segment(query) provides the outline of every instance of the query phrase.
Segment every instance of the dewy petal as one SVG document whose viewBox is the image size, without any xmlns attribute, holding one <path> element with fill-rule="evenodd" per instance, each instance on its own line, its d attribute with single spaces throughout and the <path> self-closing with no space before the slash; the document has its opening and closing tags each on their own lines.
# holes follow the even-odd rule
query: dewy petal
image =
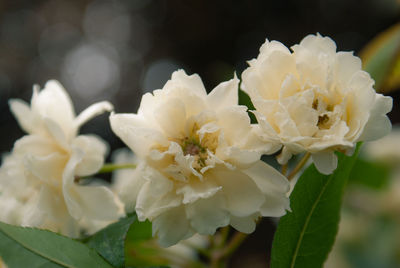
<svg viewBox="0 0 400 268">
<path fill-rule="evenodd" d="M 72 141 L 72 146 L 78 148 L 84 152 L 83 158 L 77 166 L 76 165 L 75 174 L 78 176 L 87 176 L 95 173 L 103 166 L 104 160 L 105 155 L 107 151 L 107 146 L 104 141 L 97 137 L 93 135 L 81 135 L 77 137 Z"/>
<path fill-rule="evenodd" d="M 225 168 L 218 169 L 212 170 L 212 175 L 219 183 L 222 187 L 222 191 L 226 199 L 226 207 L 229 212 L 235 216 L 242 217 L 250 215 L 254 213 L 259 210 L 261 206 L 265 201 L 265 197 L 261 191 L 257 186 L 253 180 L 244 173 L 243 173 L 238 170 L 234 170 L 232 171 Z"/>
<path fill-rule="evenodd" d="M 200 199 L 190 205 L 186 206 L 186 213 L 193 227 L 199 234 L 208 235 L 213 235 L 218 227 L 223 227 L 228 225 L 230 221 L 229 214 L 224 208 L 224 199 L 221 194 L 217 194 L 212 197 L 205 199 Z"/>
<path fill-rule="evenodd" d="M 163 247 L 168 247 L 173 245 L 177 243 L 181 240 L 187 239 L 194 234 L 190 227 L 190 224 L 186 216 L 185 211 L 183 205 L 172 209 L 156 218 L 152 223 L 153 235 L 158 237 L 159 244 Z"/>
<path fill-rule="evenodd" d="M 9 102 L 10 109 L 12 113 L 17 120 L 20 126 L 25 132 L 29 133 L 33 133 L 35 128 L 35 124 L 34 117 L 30 109 L 29 105 L 25 102 L 21 100 L 17 99 L 10 99 Z"/>
<path fill-rule="evenodd" d="M 212 90 L 210 94 L 208 94 L 207 99 L 208 105 L 213 109 L 218 110 L 221 108 L 236 106 L 238 103 L 238 90 L 239 80 L 235 74 L 233 79 L 224 82 L 219 84 L 219 85 Z"/>
<path fill-rule="evenodd" d="M 321 173 L 326 175 L 330 174 L 337 168 L 338 160 L 336 155 L 331 151 L 321 151 L 323 152 L 313 153 L 311 156 L 317 170 Z"/>
<path fill-rule="evenodd" d="M 377 93 L 374 104 L 370 112 L 370 116 L 364 128 L 363 133 L 358 140 L 364 141 L 368 141 L 377 139 L 382 137 L 390 133 L 391 129 L 391 123 L 389 119 L 386 114 L 392 110 L 393 100 L 391 97 L 387 97 Z"/>
<path fill-rule="evenodd" d="M 155 145 L 166 145 L 168 144 L 163 134 L 159 130 L 152 128 L 146 124 L 145 118 L 139 115 L 133 114 L 110 114 L 110 121 L 111 127 L 114 133 L 124 141 L 129 147 L 133 151 L 140 157 L 145 157 L 151 148 Z"/>
<path fill-rule="evenodd" d="M 113 106 L 110 102 L 106 101 L 104 101 L 97 103 L 93 104 L 80 113 L 75 119 L 74 122 L 75 128 L 78 129 L 84 124 L 91 119 L 105 112 L 110 112 L 113 110 Z"/>
</svg>

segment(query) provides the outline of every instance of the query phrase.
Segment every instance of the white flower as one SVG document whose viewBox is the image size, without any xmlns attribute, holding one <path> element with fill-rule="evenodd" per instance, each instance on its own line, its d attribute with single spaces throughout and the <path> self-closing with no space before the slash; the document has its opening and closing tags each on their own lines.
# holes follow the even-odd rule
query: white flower
<svg viewBox="0 0 400 268">
<path fill-rule="evenodd" d="M 242 87 L 249 95 L 256 109 L 255 114 L 258 120 L 260 136 L 268 143 L 284 145 L 282 151 L 277 160 L 282 164 L 286 163 L 292 155 L 309 151 L 318 170 L 326 175 L 330 173 L 337 167 L 337 158 L 333 151 L 338 150 L 351 154 L 356 142 L 376 139 L 388 134 L 392 126 L 386 115 L 392 108 L 392 99 L 376 93 L 373 87 L 374 82 L 368 74 L 361 69 L 361 60 L 350 52 L 336 52 L 336 45 L 330 38 L 317 35 L 309 35 L 302 40 L 300 44 L 292 47 L 293 54 L 282 44 L 276 41 L 267 41 L 260 47 L 260 53 L 257 58 L 248 62 L 250 66 L 242 74 Z"/>
<path fill-rule="evenodd" d="M 112 187 L 114 191 L 118 194 L 121 200 L 125 205 L 125 210 L 129 213 L 135 210 L 136 203 L 136 199 L 140 189 L 145 182 L 141 175 L 141 171 L 143 163 L 127 148 L 123 148 L 113 152 L 113 163 L 118 164 L 133 164 L 137 166 L 135 169 L 128 168 L 126 169 L 118 169 L 113 172 L 113 182 Z"/>
<path fill-rule="evenodd" d="M 136 203 L 136 210 L 139 220 L 149 219 L 152 223 L 154 236 L 158 236 L 160 244 L 164 246 L 170 246 L 197 233 L 204 234 L 213 234 L 218 228 L 229 224 L 241 232 L 250 233 L 255 229 L 255 220 L 260 216 L 282 216 L 289 203 L 286 193 L 289 189 L 288 182 L 280 173 L 260 160 L 260 142 L 254 135 L 245 107 L 237 105 L 238 99 L 238 78 L 220 84 L 208 96 L 199 75 L 187 76 L 183 70 L 173 72 L 172 77 L 162 89 L 144 95 L 137 114 L 111 114 L 110 119 L 112 129 L 134 152 L 144 163 L 138 166 L 141 177 L 135 186 L 139 188 Z"/>
<path fill-rule="evenodd" d="M 91 118 L 99 114 L 112 109 L 112 105 L 107 102 L 102 102 L 92 105 L 76 117 L 71 101 L 64 88 L 56 81 L 48 81 L 43 90 L 39 92 L 39 88 L 35 86 L 30 106 L 21 100 L 10 100 L 11 110 L 17 119 L 20 125 L 28 134 L 15 142 L 12 153 L 4 159 L 0 172 L 0 183 L 2 190 L 2 198 L 7 199 L 13 209 L 12 214 L 6 216 L 4 210 L 0 211 L 0 218 L 6 222 L 14 224 L 50 229 L 74 237 L 78 237 L 84 226 L 92 226 L 102 222 L 106 224 L 119 218 L 123 213 L 121 204 L 111 190 L 103 186 L 97 186 L 81 185 L 78 181 L 80 177 L 91 175 L 95 173 L 102 167 L 107 147 L 105 143 L 97 137 L 92 135 L 77 135 L 80 126 Z"/>
</svg>

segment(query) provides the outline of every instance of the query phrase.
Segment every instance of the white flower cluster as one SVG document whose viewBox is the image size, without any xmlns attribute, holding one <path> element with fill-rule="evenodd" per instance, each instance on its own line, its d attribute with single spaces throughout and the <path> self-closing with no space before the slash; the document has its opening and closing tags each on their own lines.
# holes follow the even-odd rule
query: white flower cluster
<svg viewBox="0 0 400 268">
<path fill-rule="evenodd" d="M 391 125 L 386 115 L 392 109 L 392 100 L 374 92 L 372 78 L 361 69 L 360 59 L 347 52 L 336 52 L 336 45 L 330 38 L 310 34 L 290 50 L 279 42 L 267 40 L 260 50 L 259 57 L 249 62 L 250 67 L 242 73 L 242 89 L 249 94 L 256 109 L 257 124 L 251 124 L 246 107 L 238 105 L 238 93 L 239 81 L 236 77 L 219 85 L 208 94 L 199 75 L 188 75 L 181 70 L 175 72 L 163 88 L 143 95 L 137 114 L 110 114 L 111 128 L 135 154 L 134 160 L 128 155 L 118 157 L 137 164 L 136 170 L 118 171 L 113 189 L 125 204 L 126 211 L 136 211 L 140 221 L 148 219 L 152 222 L 153 232 L 162 246 L 170 246 L 197 233 L 205 235 L 214 234 L 217 228 L 229 225 L 244 233 L 253 233 L 258 218 L 264 216 L 283 216 L 289 208 L 289 182 L 283 175 L 260 159 L 262 154 L 272 154 L 281 149 L 277 162 L 284 164 L 295 154 L 310 153 L 319 172 L 329 174 L 337 167 L 337 161 L 334 151 L 351 152 L 357 142 L 382 137 L 390 131 Z M 35 89 L 31 107 L 19 101 L 11 101 L 11 109 L 28 135 L 17 141 L 11 154 L 4 159 L 0 172 L 0 220 L 18 224 L 43 227 L 76 236 L 79 230 L 117 219 L 122 215 L 120 203 L 110 190 L 102 186 L 84 186 L 79 184 L 79 177 L 94 174 L 101 168 L 106 148 L 103 142 L 93 136 L 77 135 L 78 127 L 95 115 L 113 109 L 109 103 L 103 102 L 90 107 L 75 118 L 71 103 L 61 86 L 50 81 L 40 93 Z"/>
<path fill-rule="evenodd" d="M 106 144 L 96 136 L 88 135 L 77 135 L 79 127 L 93 117 L 103 112 L 112 110 L 112 105 L 107 102 L 102 102 L 92 105 L 76 117 L 71 101 L 62 86 L 57 81 L 49 81 L 41 92 L 35 85 L 30 106 L 21 100 L 10 100 L 11 110 L 22 128 L 28 134 L 16 142 L 11 153 L 3 158 L 3 162 L 0 172 L 0 220 L 12 224 L 44 228 L 58 232 L 73 237 L 77 237 L 83 232 L 91 233 L 118 219 L 123 214 L 123 206 L 110 190 L 104 186 L 79 185 L 78 181 L 80 177 L 87 176 L 95 173 L 103 166 L 104 156 L 107 150 Z"/>
</svg>

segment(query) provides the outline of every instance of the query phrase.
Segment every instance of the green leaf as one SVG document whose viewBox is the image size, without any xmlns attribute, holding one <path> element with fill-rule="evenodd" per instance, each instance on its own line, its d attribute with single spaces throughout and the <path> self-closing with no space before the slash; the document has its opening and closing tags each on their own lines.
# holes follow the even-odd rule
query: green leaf
<svg viewBox="0 0 400 268">
<path fill-rule="evenodd" d="M 239 90 L 239 105 L 243 105 L 247 107 L 249 111 L 250 110 L 255 110 L 255 108 L 248 94 L 240 89 Z M 256 117 L 255 116 L 252 112 L 248 112 L 248 114 L 251 120 L 251 123 L 257 123 Z"/>
<path fill-rule="evenodd" d="M 0 222 L 0 255 L 10 268 L 17 267 L 28 267 L 32 268 L 39 267 L 93 267 L 112 267 L 94 251 L 82 243 L 46 230 L 42 230 L 31 228 L 26 228 L 10 225 Z"/>
<path fill-rule="evenodd" d="M 369 188 L 376 189 L 382 189 L 388 186 L 390 178 L 391 170 L 390 166 L 384 163 L 378 162 L 374 162 L 366 159 L 358 158 L 355 163 L 350 176 L 349 182 L 354 183 L 360 184 Z"/>
<path fill-rule="evenodd" d="M 359 150 L 360 143 L 352 157 L 348 157 L 338 152 L 338 166 L 334 173 L 330 175 L 324 175 L 319 173 L 313 164 L 307 168 L 298 181 L 290 197 L 292 212 L 281 218 L 273 241 L 271 257 L 271 268 L 316 267 L 321 267 L 333 245 L 338 228 L 341 204 L 344 188 L 348 179 Z"/>
<path fill-rule="evenodd" d="M 117 222 L 106 227 L 95 234 L 87 240 L 87 244 L 94 249 L 101 255 L 110 263 L 115 267 L 119 268 L 125 266 L 125 258 L 124 249 L 125 239 L 128 231 L 133 222 L 135 222 L 136 218 L 136 213 L 124 218 Z"/>
<path fill-rule="evenodd" d="M 400 83 L 399 72 L 400 74 L 400 22 L 376 36 L 373 40 L 369 42 L 361 52 L 360 56 L 363 62 L 363 67 L 372 77 L 375 81 L 375 87 L 379 92 L 387 93 L 399 87 Z"/>
</svg>

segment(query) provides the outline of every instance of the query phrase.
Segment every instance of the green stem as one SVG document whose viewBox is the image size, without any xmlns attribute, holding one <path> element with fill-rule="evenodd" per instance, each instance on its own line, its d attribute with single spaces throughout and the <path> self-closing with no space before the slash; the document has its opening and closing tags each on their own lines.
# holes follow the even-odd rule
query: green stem
<svg viewBox="0 0 400 268">
<path fill-rule="evenodd" d="M 307 152 L 296 166 L 290 173 L 287 177 L 288 180 L 290 181 L 302 168 L 307 162 L 309 158 L 312 155 L 308 152 Z"/>
<path fill-rule="evenodd" d="M 119 169 L 135 169 L 136 167 L 136 165 L 134 164 L 125 163 L 127 164 L 113 164 L 107 163 L 109 164 L 104 164 L 102 168 L 98 171 L 98 174 L 107 173 L 109 173 Z"/>
</svg>

